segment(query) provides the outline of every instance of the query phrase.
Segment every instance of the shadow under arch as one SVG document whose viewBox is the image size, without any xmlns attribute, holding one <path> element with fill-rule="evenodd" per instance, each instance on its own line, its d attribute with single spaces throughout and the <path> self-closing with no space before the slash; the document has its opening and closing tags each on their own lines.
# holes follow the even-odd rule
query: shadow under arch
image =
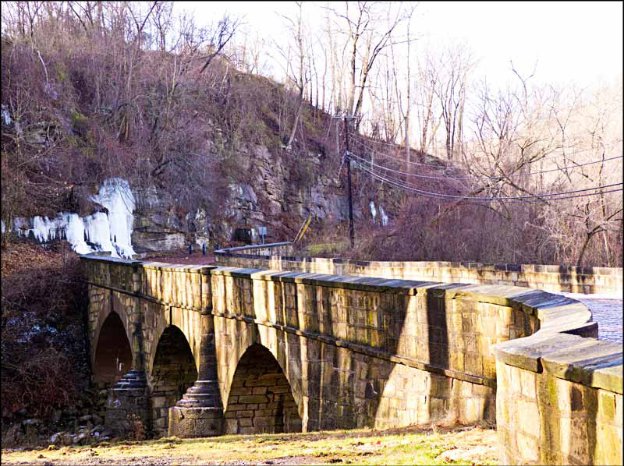
<svg viewBox="0 0 624 466">
<path fill-rule="evenodd" d="M 113 384 L 132 368 L 132 352 L 126 329 L 119 315 L 115 312 L 111 311 L 102 324 L 97 341 L 93 366 L 93 382 L 97 385 L 101 385 L 108 386 Z"/>
<path fill-rule="evenodd" d="M 166 327 L 160 336 L 151 366 L 151 373 L 149 379 L 149 384 L 151 389 L 150 406 L 152 430 L 155 436 L 166 435 L 168 426 L 168 409 L 176 404 L 182 397 L 186 391 L 197 379 L 198 373 L 193 355 L 189 344 L 183 332 L 176 326 L 171 325 Z"/>
<path fill-rule="evenodd" d="M 269 349 L 259 344 L 255 343 L 249 346 L 239 361 L 233 377 L 225 411 L 225 434 L 279 433 L 286 432 L 302 432 L 302 423 L 292 391 L 290 384 L 278 362 Z"/>
</svg>

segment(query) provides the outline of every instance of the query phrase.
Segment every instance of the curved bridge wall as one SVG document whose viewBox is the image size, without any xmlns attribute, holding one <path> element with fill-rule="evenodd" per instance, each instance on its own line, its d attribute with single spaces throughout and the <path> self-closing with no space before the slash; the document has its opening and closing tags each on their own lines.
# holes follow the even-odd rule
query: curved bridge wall
<svg viewBox="0 0 624 466">
<path fill-rule="evenodd" d="M 225 249 L 215 252 L 217 263 L 224 266 L 245 267 L 341 275 L 367 276 L 413 280 L 438 281 L 448 283 L 492 284 L 519 286 L 558 292 L 591 293 L 621 293 L 624 285 L 622 268 L 519 264 L 487 264 L 472 262 L 363 261 L 310 257 L 292 257 L 293 248 L 291 243 L 277 243 L 272 244 Z"/>
<path fill-rule="evenodd" d="M 622 464 L 622 401 L 623 381 L 622 348 L 618 345 L 588 337 L 596 337 L 595 324 L 590 324 L 587 309 L 579 303 L 563 304 L 547 293 L 534 294 L 527 294 L 519 299 L 511 294 L 507 303 L 513 310 L 521 302 L 523 311 L 536 317 L 540 330 L 531 334 L 510 333 L 510 341 L 493 346 L 496 360 L 496 419 L 500 442 L 502 462 L 508 464 Z M 558 291 L 606 293 L 622 292 L 622 268 L 561 268 L 556 266 L 496 265 L 410 262 L 406 263 L 345 261 L 329 259 L 284 257 L 265 247 L 262 251 L 254 249 L 224 250 L 217 254 L 218 263 L 233 265 L 331 273 L 348 273 L 352 275 L 444 279 L 453 281 L 528 285 Z M 503 287 L 484 287 L 484 293 L 492 297 L 502 291 Z M 276 251 L 285 251 L 282 243 Z"/>
</svg>

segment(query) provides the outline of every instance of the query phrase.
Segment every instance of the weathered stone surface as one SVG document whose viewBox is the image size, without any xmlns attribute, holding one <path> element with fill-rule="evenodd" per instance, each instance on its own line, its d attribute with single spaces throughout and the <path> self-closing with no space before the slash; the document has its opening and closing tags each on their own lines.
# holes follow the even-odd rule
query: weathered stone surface
<svg viewBox="0 0 624 466">
<path fill-rule="evenodd" d="M 224 425 L 223 410 L 220 408 L 182 408 L 175 406 L 169 409 L 169 418 L 168 432 L 170 436 L 175 436 L 183 438 L 202 437 L 216 436 L 224 433 Z"/>
<path fill-rule="evenodd" d="M 495 413 L 504 443 L 504 462 L 591 462 L 608 454 L 596 446 L 613 435 L 614 414 L 621 411 L 622 358 L 598 341 L 560 332 L 594 332 L 587 309 L 571 300 L 507 285 L 442 284 L 429 281 L 402 280 L 404 275 L 391 275 L 385 278 L 328 275 L 339 271 L 373 268 L 370 263 L 325 261 L 326 269 L 314 269 L 302 262 L 296 271 L 267 271 L 265 263 L 281 264 L 285 257 L 245 258 L 231 256 L 238 267 L 191 267 L 89 259 L 91 299 L 89 321 L 94 361 L 100 327 L 111 311 L 119 314 L 132 349 L 132 367 L 143 367 L 151 379 L 158 373 L 153 363 L 166 328 L 179 328 L 198 372 L 209 371 L 216 386 L 212 392 L 177 392 L 172 378 L 166 395 L 154 391 L 151 401 L 153 428 L 166 429 L 180 436 L 215 435 L 219 432 L 240 433 L 291 431 L 362 427 L 398 427 L 440 420 L 470 423 L 493 421 Z M 131 385 L 117 391 L 127 399 L 117 406 L 118 421 L 125 429 L 132 426 L 122 417 L 141 406 L 138 388 Z M 568 428 L 579 448 L 561 445 L 561 431 Z M 522 269 L 492 269 L 522 279 Z M 225 401 L 220 416 L 215 396 Z M 210 316 L 213 328 L 206 330 L 204 316 Z M 570 424 L 555 424 L 553 419 L 571 419 Z M 448 274 L 459 265 L 445 264 Z M 577 418 L 592 421 L 577 426 Z M 524 454 L 520 446 L 533 449 Z M 595 424 L 595 434 L 586 426 Z M 607 389 L 612 395 L 597 393 Z"/>
<path fill-rule="evenodd" d="M 619 362 L 620 363 L 605 367 L 599 367 L 594 370 L 591 382 L 591 386 L 608 390 L 621 395 L 623 394 L 623 382 L 624 378 L 623 373 L 623 367 L 620 356 Z"/>
<path fill-rule="evenodd" d="M 580 267 L 564 268 L 557 266 L 547 266 L 511 264 L 456 263 L 446 262 L 407 262 L 357 261 L 309 257 L 302 258 L 286 257 L 277 250 L 271 252 L 267 247 L 261 254 L 254 254 L 253 250 L 242 248 L 236 251 L 231 249 L 215 255 L 219 264 L 238 266 L 254 262 L 254 266 L 262 268 L 342 275 L 352 275 L 430 281 L 458 282 L 482 285 L 498 283 L 499 285 L 536 288 L 546 291 L 562 291 L 586 293 L 619 293 L 623 286 L 622 275 L 622 268 L 608 268 L 594 267 L 592 271 Z M 281 256 L 278 260 L 270 259 L 269 256 Z"/>
<path fill-rule="evenodd" d="M 585 384 L 589 386 L 593 386 L 594 373 L 597 369 L 618 366 L 622 367 L 622 350 L 621 346 L 613 343 L 600 341 L 592 339 L 582 339 L 587 340 L 572 347 L 549 353 L 543 355 L 542 359 L 542 363 L 546 369 L 555 376 L 568 380 Z M 620 379 L 620 388 L 622 383 Z"/>
</svg>

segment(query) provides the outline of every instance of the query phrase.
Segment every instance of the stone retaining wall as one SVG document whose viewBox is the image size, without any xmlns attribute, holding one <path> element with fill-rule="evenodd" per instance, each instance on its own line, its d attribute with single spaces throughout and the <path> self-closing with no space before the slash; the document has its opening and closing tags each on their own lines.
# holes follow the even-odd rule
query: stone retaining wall
<svg viewBox="0 0 624 466">
<path fill-rule="evenodd" d="M 510 285 L 560 292 L 570 292 L 590 294 L 599 293 L 621 293 L 623 285 L 623 272 L 621 268 L 518 264 L 488 264 L 468 262 L 423 262 L 359 261 L 338 259 L 307 257 L 294 257 L 287 255 L 286 243 L 276 243 L 275 249 L 268 245 L 263 245 L 261 249 L 254 247 L 243 247 L 219 250 L 215 252 L 217 263 L 224 266 L 247 267 L 342 275 L 371 276 L 415 280 L 429 280 L 450 283 L 464 283 Z"/>
</svg>

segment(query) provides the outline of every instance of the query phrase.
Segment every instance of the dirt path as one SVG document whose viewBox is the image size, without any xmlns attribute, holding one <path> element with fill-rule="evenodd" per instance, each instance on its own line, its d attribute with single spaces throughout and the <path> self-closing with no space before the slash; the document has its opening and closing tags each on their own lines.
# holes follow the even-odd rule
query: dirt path
<svg viewBox="0 0 624 466">
<path fill-rule="evenodd" d="M 173 437 L 141 442 L 122 442 L 80 447 L 65 447 L 24 451 L 2 450 L 2 464 L 67 465 L 155 465 L 159 466 L 221 464 L 245 465 L 258 464 L 364 464 L 497 464 L 496 432 L 490 429 L 472 428 L 447 429 L 433 428 L 426 429 L 411 428 L 380 431 L 368 429 L 311 433 L 285 434 L 234 435 L 201 439 L 178 439 Z"/>
</svg>

